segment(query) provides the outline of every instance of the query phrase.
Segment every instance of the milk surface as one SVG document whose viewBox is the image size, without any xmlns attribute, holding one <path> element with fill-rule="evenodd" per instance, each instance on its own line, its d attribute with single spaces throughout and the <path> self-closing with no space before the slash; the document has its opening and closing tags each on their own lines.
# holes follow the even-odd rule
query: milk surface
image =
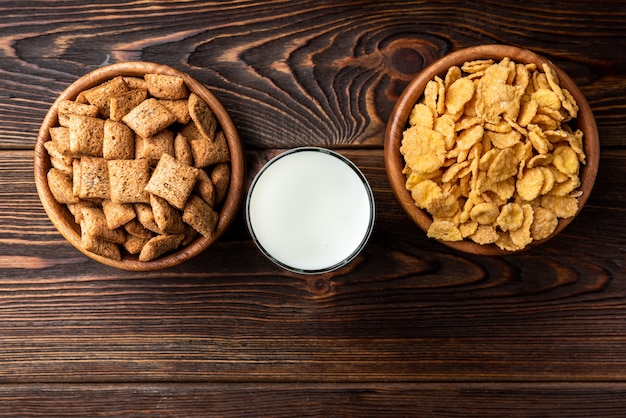
<svg viewBox="0 0 626 418">
<path fill-rule="evenodd" d="M 360 250 L 369 236 L 374 219 L 374 206 L 370 188 L 364 177 L 342 158 L 325 150 L 306 148 L 281 155 L 269 163 L 255 179 L 247 203 L 247 212 L 249 227 L 259 246 L 264 253 L 287 268 L 307 272 L 328 269 L 342 264 Z"/>
</svg>

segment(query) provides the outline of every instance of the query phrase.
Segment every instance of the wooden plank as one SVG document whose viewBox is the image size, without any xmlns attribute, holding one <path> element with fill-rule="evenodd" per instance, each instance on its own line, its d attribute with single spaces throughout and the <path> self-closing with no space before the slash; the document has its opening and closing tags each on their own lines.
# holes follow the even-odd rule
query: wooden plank
<svg viewBox="0 0 626 418">
<path fill-rule="evenodd" d="M 32 179 L 32 151 L 0 151 L 0 351 L 2 355 L 0 382 L 160 382 L 166 381 L 257 382 L 444 382 L 571 381 L 602 382 L 626 380 L 626 325 L 623 240 L 626 224 L 622 215 L 626 200 L 623 189 L 614 187 L 626 173 L 625 151 L 605 151 L 596 189 L 583 213 L 565 232 L 544 246 L 512 257 L 476 257 L 454 252 L 430 240 L 407 220 L 389 190 L 382 161 L 382 149 L 341 151 L 362 169 L 374 188 L 379 216 L 371 242 L 357 261 L 338 271 L 322 276 L 300 276 L 280 270 L 262 256 L 248 239 L 242 215 L 224 240 L 191 262 L 167 271 L 144 273 L 121 272 L 90 261 L 60 239 L 39 205 Z M 251 153 L 259 163 L 275 153 Z"/>
<path fill-rule="evenodd" d="M 626 47 L 624 28 L 614 2 L 601 5 L 589 2 L 560 2 L 526 8 L 513 1 L 487 4 L 456 1 L 443 3 L 423 2 L 388 2 L 382 8 L 378 2 L 323 3 L 279 2 L 220 3 L 172 2 L 147 9 L 132 2 L 115 2 L 107 5 L 105 14 L 101 4 L 58 3 L 53 7 L 42 7 L 39 1 L 23 1 L 18 8 L 4 2 L 0 9 L 3 14 L 0 68 L 0 148 L 32 149 L 43 115 L 59 93 L 78 77 L 104 64 L 131 60 L 156 61 L 187 72 L 209 86 L 230 111 L 247 146 L 255 148 L 278 148 L 298 145 L 381 146 L 385 125 L 396 100 L 412 77 L 435 59 L 456 49 L 491 42 L 519 45 L 545 55 L 564 68 L 580 85 L 597 117 L 603 146 L 626 145 L 623 135 L 626 116 L 621 93 L 626 89 L 626 77 L 610 69 L 625 67 L 626 58 L 614 51 Z M 554 42 L 566 36 L 567 42 Z"/>
<path fill-rule="evenodd" d="M 214 416 L 227 417 L 233 416 L 310 417 L 372 417 L 439 416 L 444 417 L 467 416 L 496 417 L 561 416 L 586 418 L 590 416 L 621 417 L 626 407 L 626 388 L 624 384 L 588 384 L 512 383 L 506 382 L 495 384 L 488 383 L 416 384 L 409 383 L 355 384 L 321 384 L 311 383 L 281 384 L 133 384 L 60 385 L 46 384 L 0 386 L 0 417 L 27 416 L 31 417 L 140 416 L 168 417 L 173 416 L 198 417 Z"/>
<path fill-rule="evenodd" d="M 621 2 L 556 1 L 529 5 L 514 1 L 489 2 L 357 1 L 344 2 L 286 1 L 50 2 L 38 0 L 10 0 L 0 3 L 0 311 L 0 416 L 348 416 L 516 416 L 619 417 L 626 411 L 626 268 L 626 202 L 625 77 L 626 10 Z M 220 243 L 187 264 L 159 272 L 137 273 L 115 270 L 90 261 L 64 241 L 47 218 L 37 198 L 32 171 L 32 150 L 43 115 L 60 91 L 83 74 L 104 64 L 129 60 L 157 61 L 184 70 L 208 85 L 232 113 L 248 151 L 249 181 L 259 167 L 282 149 L 306 144 L 336 148 L 360 166 L 374 188 L 378 216 L 371 242 L 355 263 L 327 275 L 303 276 L 282 271 L 264 258 L 249 240 L 242 213 Z M 491 42 L 527 47 L 552 59 L 579 83 L 597 117 L 603 151 L 596 186 L 586 208 L 560 236 L 537 248 L 511 257 L 481 257 L 462 254 L 426 238 L 409 220 L 395 200 L 385 175 L 382 152 L 385 123 L 397 98 L 412 77 L 436 58 L 461 48 Z"/>
</svg>

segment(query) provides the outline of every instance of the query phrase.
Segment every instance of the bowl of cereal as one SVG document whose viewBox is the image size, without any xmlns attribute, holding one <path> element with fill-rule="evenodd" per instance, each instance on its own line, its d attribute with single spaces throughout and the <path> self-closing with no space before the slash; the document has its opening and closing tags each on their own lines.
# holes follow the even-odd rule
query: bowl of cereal
<svg viewBox="0 0 626 418">
<path fill-rule="evenodd" d="M 429 237 L 460 251 L 486 255 L 505 255 L 531 248 L 552 238 L 566 227 L 579 212 L 587 200 L 595 182 L 599 160 L 599 141 L 596 123 L 588 103 L 580 90 L 568 75 L 547 59 L 528 50 L 504 45 L 484 45 L 460 50 L 445 56 L 426 68 L 407 86 L 390 115 L 385 136 L 384 155 L 387 173 L 394 193 L 406 213 Z"/>
<path fill-rule="evenodd" d="M 232 222 L 242 201 L 245 165 L 243 148 L 236 129 L 227 111 L 206 86 L 183 72 L 160 64 L 144 62 L 123 62 L 99 68 L 81 77 L 64 90 L 51 106 L 41 125 L 35 147 L 34 171 L 37 190 L 44 209 L 57 230 L 79 251 L 100 263 L 125 270 L 148 271 L 173 267 L 200 254 L 219 238 Z"/>
</svg>

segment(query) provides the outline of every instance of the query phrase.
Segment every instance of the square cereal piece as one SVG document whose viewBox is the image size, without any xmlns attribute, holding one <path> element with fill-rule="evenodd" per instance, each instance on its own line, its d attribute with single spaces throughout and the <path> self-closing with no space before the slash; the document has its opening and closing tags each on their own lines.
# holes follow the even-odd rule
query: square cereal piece
<svg viewBox="0 0 626 418">
<path fill-rule="evenodd" d="M 121 121 L 123 117 L 139 104 L 148 98 L 148 93 L 146 89 L 134 89 L 122 93 L 116 96 L 110 97 L 110 119 L 117 121 Z"/>
<path fill-rule="evenodd" d="M 149 240 L 140 252 L 139 261 L 149 261 L 155 259 L 160 256 L 179 247 L 184 238 L 184 234 L 174 234 L 172 235 L 158 235 Z"/>
<path fill-rule="evenodd" d="M 194 228 L 199 233 L 206 237 L 211 237 L 217 226 L 219 214 L 215 211 L 202 199 L 196 195 L 192 195 L 185 206 L 183 214 L 183 221 Z"/>
<path fill-rule="evenodd" d="M 142 159 L 136 160 L 108 160 L 108 166 L 110 186 L 110 198 L 113 202 L 120 203 L 149 203 L 149 193 L 144 190 L 150 178 L 150 170 L 149 161 Z"/>
<path fill-rule="evenodd" d="M 81 199 L 99 201 L 109 198 L 110 194 L 109 174 L 107 164 L 103 158 L 89 157 L 84 157 L 79 160 L 75 160 L 73 167 L 74 194 Z"/>
<path fill-rule="evenodd" d="M 104 133 L 104 120 L 88 116 L 76 115 L 68 115 L 69 139 L 70 151 L 73 156 L 85 156 L 102 157 L 102 152 Z"/>
<path fill-rule="evenodd" d="M 176 117 L 163 106 L 156 98 L 150 98 L 143 101 L 121 119 L 125 123 L 139 135 L 143 137 L 150 137 L 169 126 L 176 121 Z"/>
<path fill-rule="evenodd" d="M 98 117 L 98 109 L 95 105 L 85 104 L 70 100 L 65 99 L 59 101 L 57 109 L 59 122 L 59 125 L 66 127 L 68 126 L 68 115 L 78 115 L 94 117 Z"/>
<path fill-rule="evenodd" d="M 129 234 L 126 236 L 126 240 L 123 245 L 127 252 L 134 255 L 140 253 L 143 248 L 150 239 L 150 237 L 146 238 L 142 238 Z"/>
<path fill-rule="evenodd" d="M 146 187 L 146 191 L 163 198 L 176 208 L 181 209 L 184 207 L 187 199 L 191 193 L 198 175 L 198 169 L 187 165 L 177 160 L 169 154 L 163 154 L 156 167 Z"/>
<path fill-rule="evenodd" d="M 85 91 L 82 91 L 78 93 L 75 99 L 76 102 L 79 103 L 86 104 L 90 104 L 89 102 L 85 96 Z"/>
<path fill-rule="evenodd" d="M 184 226 L 180 212 L 169 204 L 166 200 L 155 195 L 150 195 L 150 203 L 155 221 L 160 230 L 161 230 L 165 233 L 182 233 L 184 230 Z"/>
<path fill-rule="evenodd" d="M 79 199 L 73 193 L 73 188 L 72 179 L 66 172 L 53 168 L 48 171 L 47 176 L 48 185 L 52 194 L 57 202 L 63 204 L 69 204 L 78 203 Z"/>
<path fill-rule="evenodd" d="M 56 160 L 58 162 L 62 162 L 63 167 L 70 169 L 65 171 L 71 172 L 71 168 L 74 158 L 68 155 L 61 152 L 57 143 L 53 141 L 47 141 L 44 143 L 44 147 L 47 151 L 50 157 L 52 162 Z"/>
<path fill-rule="evenodd" d="M 94 203 L 84 200 L 79 200 L 77 203 L 67 204 L 68 209 L 73 216 L 76 223 L 79 224 L 81 223 L 83 218 L 82 213 L 83 208 L 91 207 L 95 207 Z"/>
<path fill-rule="evenodd" d="M 137 219 L 142 226 L 146 229 L 153 232 L 158 234 L 162 234 L 163 232 L 157 225 L 152 211 L 152 207 L 148 204 L 139 203 L 141 204 L 135 204 L 135 210 L 137 215 Z"/>
<path fill-rule="evenodd" d="M 202 168 L 219 163 L 230 161 L 230 155 L 228 145 L 224 133 L 221 131 L 215 135 L 214 141 L 210 141 L 203 139 L 195 140 L 191 141 L 191 147 L 195 165 L 197 168 Z"/>
<path fill-rule="evenodd" d="M 227 194 L 229 189 L 230 179 L 231 172 L 229 163 L 220 163 L 216 164 L 211 172 L 210 178 L 215 188 L 215 205 L 220 204 L 225 198 Z"/>
<path fill-rule="evenodd" d="M 72 163 L 72 174 L 73 194 L 78 197 L 79 195 L 81 180 L 81 168 L 80 159 L 75 159 Z"/>
<path fill-rule="evenodd" d="M 163 154 L 175 155 L 174 140 L 174 133 L 167 129 L 165 129 L 150 137 L 144 137 L 137 135 L 135 139 L 135 157 L 148 160 L 151 166 L 153 166 L 157 164 Z"/>
<path fill-rule="evenodd" d="M 139 220 L 136 218 L 124 225 L 124 228 L 128 234 L 139 238 L 146 239 L 146 241 L 153 236 L 152 231 L 144 227 Z M 136 208 L 137 205 L 144 205 L 142 204 L 138 204 L 136 205 L 132 205 Z"/>
<path fill-rule="evenodd" d="M 206 139 L 202 134 L 194 121 L 190 121 L 181 128 L 178 132 L 181 134 L 190 142 L 197 139 Z"/>
<path fill-rule="evenodd" d="M 179 161 L 191 166 L 193 165 L 193 157 L 190 142 L 182 134 L 178 133 L 174 140 L 174 155 Z"/>
<path fill-rule="evenodd" d="M 115 159 L 133 159 L 135 156 L 135 134 L 128 126 L 121 122 L 115 121 L 111 119 L 107 119 L 104 125 L 103 148 L 103 157 L 110 160 Z"/>
<path fill-rule="evenodd" d="M 151 96 L 160 99 L 167 99 L 174 100 L 187 98 L 189 93 L 182 78 L 177 76 L 160 74 L 145 74 L 144 78 L 146 81 L 148 90 Z"/>
<path fill-rule="evenodd" d="M 183 233 L 185 237 L 182 242 L 181 244 L 182 246 L 186 246 L 192 243 L 198 234 L 196 230 L 191 226 L 190 225 L 185 223 L 184 226 L 184 231 Z"/>
<path fill-rule="evenodd" d="M 65 157 L 60 158 L 51 154 L 50 158 L 51 166 L 64 172 L 73 178 L 73 159 L 69 159 Z"/>
<path fill-rule="evenodd" d="M 140 89 L 147 90 L 147 84 L 144 78 L 140 77 L 128 76 L 123 76 L 123 79 L 126 83 L 130 91 L 131 90 L 135 90 Z"/>
<path fill-rule="evenodd" d="M 190 93 L 188 101 L 189 113 L 203 137 L 212 142 L 217 129 L 217 120 L 212 110 L 204 100 L 194 93 Z"/>
<path fill-rule="evenodd" d="M 96 106 L 101 116 L 107 119 L 110 115 L 110 98 L 129 90 L 128 86 L 122 76 L 118 76 L 99 85 L 83 92 L 84 97 L 92 104 Z"/>
<path fill-rule="evenodd" d="M 108 228 L 105 214 L 102 210 L 96 207 L 86 207 L 81 210 L 82 215 L 81 226 L 81 231 L 92 237 L 98 238 L 102 240 L 119 244 L 123 243 L 125 240 L 125 235 L 123 231 L 118 229 L 113 230 Z"/>
<path fill-rule="evenodd" d="M 187 99 L 170 100 L 166 99 L 161 99 L 160 103 L 164 105 L 172 114 L 176 116 L 176 121 L 183 125 L 188 123 L 191 118 L 189 112 L 188 103 Z"/>
<path fill-rule="evenodd" d="M 110 229 L 118 229 L 137 217 L 133 205 L 113 202 L 110 200 L 103 200 L 102 205 L 103 211 L 105 215 L 107 226 Z"/>
<path fill-rule="evenodd" d="M 208 174 L 204 170 L 200 170 L 194 189 L 194 193 L 199 196 L 212 207 L 215 205 L 216 191 L 214 186 Z"/>
<path fill-rule="evenodd" d="M 81 244 L 82 248 L 92 253 L 108 258 L 116 260 L 121 260 L 121 253 L 118 245 L 115 243 L 107 241 L 101 239 L 87 234 L 83 231 L 81 234 Z"/>
<path fill-rule="evenodd" d="M 64 155 L 71 156 L 70 143 L 70 132 L 69 127 L 57 126 L 49 129 L 50 136 L 52 142 L 56 144 L 58 151 Z"/>
</svg>

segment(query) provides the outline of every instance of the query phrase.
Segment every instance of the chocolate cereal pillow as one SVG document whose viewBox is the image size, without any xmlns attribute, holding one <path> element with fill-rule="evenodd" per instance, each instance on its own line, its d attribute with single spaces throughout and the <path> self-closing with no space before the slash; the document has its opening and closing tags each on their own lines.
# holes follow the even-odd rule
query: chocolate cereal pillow
<svg viewBox="0 0 626 418">
<path fill-rule="evenodd" d="M 224 112 L 220 121 L 214 111 L 215 103 L 208 103 L 205 94 L 194 91 L 199 83 L 178 71 L 155 65 L 155 72 L 126 71 L 73 94 L 66 93 L 56 101 L 56 116 L 42 131 L 38 142 L 47 158 L 45 181 L 37 186 L 50 191 L 39 193 L 53 200 L 52 204 L 70 213 L 75 225 L 72 233 L 59 228 L 81 251 L 103 262 L 118 266 L 117 262 L 131 262 L 125 268 L 142 270 L 178 264 L 175 253 L 195 242 L 215 241 L 224 212 L 231 217 L 240 201 L 242 158 L 239 142 L 231 121 Z M 171 260 L 164 264 L 149 264 L 158 259 L 167 257 Z M 227 202 L 234 181 L 236 195 Z M 116 65 L 127 69 L 136 63 L 125 63 Z M 231 152 L 234 148 L 236 159 L 233 163 Z M 152 67 L 146 63 L 141 63 L 141 68 Z M 233 165 L 239 175 L 233 176 Z M 51 216 L 58 228 L 60 222 Z M 223 119 L 229 132 L 224 132 Z"/>
</svg>

